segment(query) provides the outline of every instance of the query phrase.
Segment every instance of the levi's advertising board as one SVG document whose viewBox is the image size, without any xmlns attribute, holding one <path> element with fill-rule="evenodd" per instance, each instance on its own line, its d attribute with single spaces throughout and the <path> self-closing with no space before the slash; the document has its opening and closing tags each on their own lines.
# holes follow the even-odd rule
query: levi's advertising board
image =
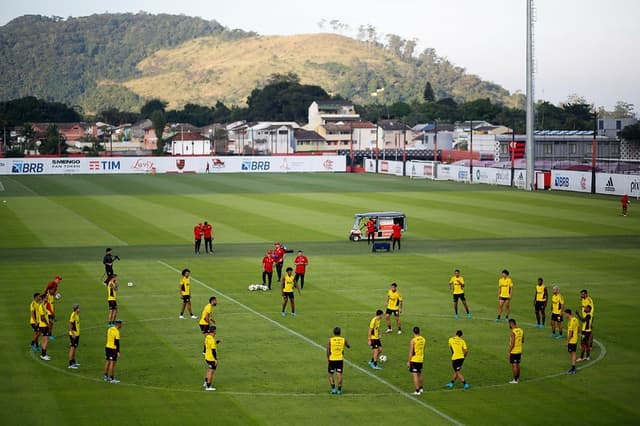
<svg viewBox="0 0 640 426">
<path fill-rule="evenodd" d="M 562 170 L 551 170 L 551 190 L 559 190 L 581 192 L 591 192 L 591 185 L 592 179 L 591 172 L 570 171 Z"/>
<path fill-rule="evenodd" d="M 0 175 L 75 174 L 133 174 L 174 173 L 178 174 L 187 173 L 257 173 L 318 172 L 346 172 L 346 156 L 328 156 L 226 157 L 215 156 L 153 157 L 92 157 L 0 159 Z"/>
</svg>

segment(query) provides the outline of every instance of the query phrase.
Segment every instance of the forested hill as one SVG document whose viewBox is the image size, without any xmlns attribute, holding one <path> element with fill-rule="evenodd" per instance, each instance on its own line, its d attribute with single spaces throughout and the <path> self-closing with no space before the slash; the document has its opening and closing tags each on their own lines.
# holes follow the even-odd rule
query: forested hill
<svg viewBox="0 0 640 426">
<path fill-rule="evenodd" d="M 122 81 L 139 75 L 135 65 L 157 50 L 176 46 L 188 40 L 203 36 L 220 35 L 230 38 L 237 38 L 253 34 L 237 30 L 228 30 L 217 22 L 185 16 L 138 14 L 100 14 L 76 18 L 47 17 L 36 15 L 27 15 L 15 19 L 0 28 L 0 99 L 5 100 L 31 95 L 50 100 L 60 101 L 72 105 L 79 105 L 95 91 L 102 80 Z M 112 96 L 124 103 L 139 103 L 136 95 L 116 86 L 110 88 L 113 92 Z"/>
<path fill-rule="evenodd" d="M 254 88 L 263 86 L 272 74 L 298 74 L 301 83 L 315 85 L 360 104 L 422 101 L 428 81 L 435 99 L 452 98 L 459 102 L 483 98 L 510 106 L 520 106 L 521 96 L 512 95 L 498 84 L 485 81 L 440 56 L 432 49 L 415 52 L 415 41 L 388 34 L 386 43 L 378 36 L 366 39 L 356 39 L 336 34 L 309 34 L 286 36 L 260 36 L 254 33 L 227 29 L 217 22 L 184 16 L 139 14 L 101 14 L 78 18 L 22 16 L 0 28 L 0 101 L 31 95 L 39 98 L 79 106 L 86 112 L 97 112 L 108 108 L 137 111 L 146 100 L 157 98 L 167 103 L 170 108 L 179 108 L 187 104 L 214 105 L 218 100 L 228 105 L 243 105 Z M 385 91 L 374 99 L 370 94 L 383 87 Z"/>
</svg>

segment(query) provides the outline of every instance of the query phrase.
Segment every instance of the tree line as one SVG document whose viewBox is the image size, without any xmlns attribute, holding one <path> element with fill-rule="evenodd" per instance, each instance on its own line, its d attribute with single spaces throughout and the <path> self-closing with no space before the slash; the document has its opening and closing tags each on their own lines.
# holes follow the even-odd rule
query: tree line
<svg viewBox="0 0 640 426">
<path fill-rule="evenodd" d="M 301 84 L 297 74 L 272 74 L 263 87 L 256 87 L 248 98 L 246 107 L 228 106 L 219 101 L 214 105 L 187 104 L 181 109 L 166 110 L 167 103 L 158 99 L 152 99 L 146 102 L 139 112 L 123 111 L 112 108 L 90 116 L 83 116 L 79 111 L 62 103 L 50 102 L 32 97 L 27 97 L 0 103 L 0 126 L 5 127 L 14 127 L 36 122 L 72 122 L 79 121 L 104 122 L 112 125 L 131 124 L 144 119 L 151 120 L 159 141 L 166 123 L 187 123 L 200 127 L 214 123 L 228 123 L 241 120 L 249 122 L 262 121 L 294 121 L 301 124 L 307 122 L 309 105 L 315 100 L 342 99 L 338 96 L 332 96 L 319 86 Z M 451 98 L 436 99 L 431 83 L 426 82 L 422 101 L 384 103 L 380 102 L 354 106 L 362 119 L 376 123 L 382 119 L 398 120 L 410 126 L 435 121 L 453 123 L 459 121 L 480 120 L 513 128 L 518 134 L 525 131 L 525 111 L 492 102 L 488 99 L 479 99 L 460 103 Z M 558 130 L 594 130 L 596 113 L 583 97 L 573 96 L 563 103 L 556 105 L 541 100 L 536 107 L 536 128 Z M 614 111 L 598 110 L 598 116 L 633 116 L 633 105 L 618 101 Z M 633 140 L 640 139 L 636 134 L 638 130 L 632 126 L 622 134 Z M 51 129 L 50 146 L 55 145 L 55 129 Z"/>
</svg>

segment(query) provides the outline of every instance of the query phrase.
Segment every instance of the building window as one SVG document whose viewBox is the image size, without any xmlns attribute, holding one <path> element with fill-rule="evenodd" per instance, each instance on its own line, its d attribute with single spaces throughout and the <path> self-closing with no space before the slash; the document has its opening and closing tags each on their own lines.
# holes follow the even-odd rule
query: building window
<svg viewBox="0 0 640 426">
<path fill-rule="evenodd" d="M 599 130 L 603 130 L 604 128 L 604 120 L 599 120 L 598 123 L 598 128 Z"/>
<path fill-rule="evenodd" d="M 620 153 L 620 146 L 617 144 L 615 143 L 610 146 L 610 153 L 612 157 L 618 157 Z"/>
<path fill-rule="evenodd" d="M 577 152 L 577 144 L 575 143 L 570 143 L 569 142 L 568 147 L 569 154 L 576 154 Z"/>
<path fill-rule="evenodd" d="M 543 146 L 543 154 L 546 155 L 552 155 L 553 151 L 553 145 L 550 143 L 544 143 Z"/>
<path fill-rule="evenodd" d="M 620 130 L 622 129 L 621 120 L 616 120 L 616 130 Z"/>
<path fill-rule="evenodd" d="M 508 144 L 501 144 L 500 147 L 500 153 L 501 155 L 505 155 L 509 154 L 509 148 Z"/>
</svg>

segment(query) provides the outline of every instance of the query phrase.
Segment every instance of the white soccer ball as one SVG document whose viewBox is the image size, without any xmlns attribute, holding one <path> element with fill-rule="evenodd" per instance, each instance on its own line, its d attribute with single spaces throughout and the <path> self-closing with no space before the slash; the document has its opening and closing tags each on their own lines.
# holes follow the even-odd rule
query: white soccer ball
<svg viewBox="0 0 640 426">
<path fill-rule="evenodd" d="M 379 356 L 378 360 L 383 363 L 387 361 L 387 356 L 383 354 Z"/>
<path fill-rule="evenodd" d="M 262 285 L 260 286 L 262 291 L 266 291 L 268 290 L 268 286 L 266 285 Z"/>
<path fill-rule="evenodd" d="M 61 299 L 62 296 L 61 293 L 57 292 L 59 293 L 56 293 L 54 297 L 58 300 Z"/>
<path fill-rule="evenodd" d="M 251 284 L 248 286 L 248 290 L 251 291 L 255 291 L 256 289 L 254 284 Z"/>
<path fill-rule="evenodd" d="M 132 282 L 128 282 L 128 287 L 133 287 L 134 283 Z"/>
</svg>

